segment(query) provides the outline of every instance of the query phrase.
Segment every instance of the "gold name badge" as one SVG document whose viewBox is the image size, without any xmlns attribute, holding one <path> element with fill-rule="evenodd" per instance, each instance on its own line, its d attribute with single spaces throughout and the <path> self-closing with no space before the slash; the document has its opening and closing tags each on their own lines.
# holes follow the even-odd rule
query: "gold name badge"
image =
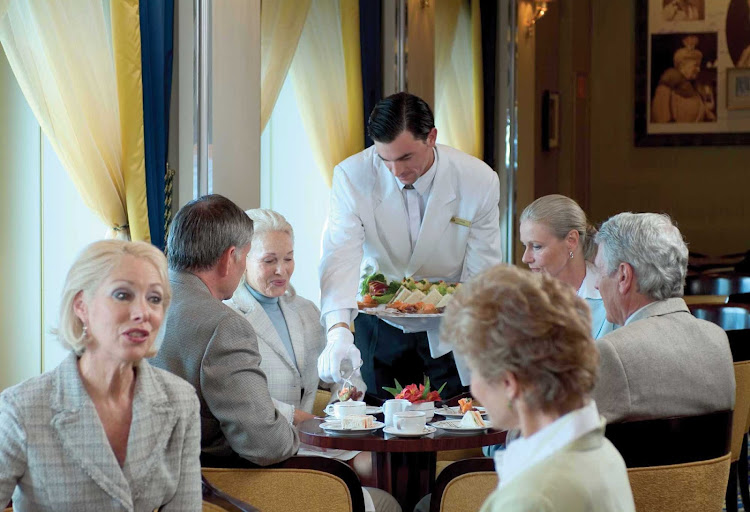
<svg viewBox="0 0 750 512">
<path fill-rule="evenodd" d="M 471 222 L 467 220 L 457 217 L 456 218 L 455 216 L 451 218 L 451 222 L 465 227 L 469 227 L 471 226 Z"/>
</svg>

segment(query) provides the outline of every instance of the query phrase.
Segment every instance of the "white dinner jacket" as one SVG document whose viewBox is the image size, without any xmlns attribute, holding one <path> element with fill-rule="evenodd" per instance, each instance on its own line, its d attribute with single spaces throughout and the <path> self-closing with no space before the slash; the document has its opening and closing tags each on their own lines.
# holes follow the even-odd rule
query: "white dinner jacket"
<svg viewBox="0 0 750 512">
<path fill-rule="evenodd" d="M 344 160 L 334 169 L 329 217 L 323 236 L 323 253 L 320 266 L 322 314 L 343 309 L 351 309 L 356 317 L 356 300 L 362 270 L 374 267 L 392 280 L 412 276 L 416 279 L 463 281 L 491 266 L 502 262 L 499 222 L 499 181 L 496 173 L 479 159 L 444 145 L 437 145 L 437 168 L 416 244 L 412 252 L 406 209 L 401 191 L 394 177 L 377 154 L 373 146 Z"/>
<path fill-rule="evenodd" d="M 241 314 L 249 323 L 256 335 L 261 358 L 260 367 L 267 376 L 269 392 L 277 409 L 288 419 L 292 421 L 293 407 L 311 413 L 319 381 L 317 370 L 317 359 L 325 345 L 325 338 L 322 326 L 319 322 L 319 310 L 312 302 L 297 295 L 293 296 L 287 295 L 280 297 L 279 304 L 288 328 L 291 341 L 297 363 L 296 367 L 273 324 L 260 303 L 251 294 L 243 283 L 235 292 L 232 298 L 224 302 Z"/>
</svg>

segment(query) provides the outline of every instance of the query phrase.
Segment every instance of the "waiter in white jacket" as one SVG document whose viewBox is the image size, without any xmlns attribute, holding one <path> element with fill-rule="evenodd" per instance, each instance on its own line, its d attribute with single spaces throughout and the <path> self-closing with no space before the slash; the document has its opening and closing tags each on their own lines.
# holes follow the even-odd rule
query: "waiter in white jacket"
<svg viewBox="0 0 750 512">
<path fill-rule="evenodd" d="M 443 397 L 453 396 L 464 390 L 450 349 L 439 344 L 437 331 L 431 332 L 429 341 L 426 332 L 406 333 L 372 315 L 358 315 L 357 298 L 362 268 L 373 267 L 392 281 L 407 278 L 461 282 L 501 261 L 499 221 L 499 181 L 496 173 L 481 160 L 452 148 L 436 144 L 437 133 L 431 108 L 419 97 L 402 92 L 381 100 L 370 115 L 367 129 L 374 145 L 340 163 L 334 170 L 328 223 L 323 235 L 323 253 L 320 268 L 321 290 L 321 320 L 327 332 L 327 344 L 318 361 L 319 376 L 328 383 L 341 380 L 340 366 L 343 360 L 351 359 L 356 365 L 361 357 L 364 363 L 361 372 L 370 394 L 385 398 L 391 397 L 381 387 L 394 385 L 395 378 L 403 385 L 421 382 L 426 374 L 436 388 L 447 382 Z"/>
</svg>

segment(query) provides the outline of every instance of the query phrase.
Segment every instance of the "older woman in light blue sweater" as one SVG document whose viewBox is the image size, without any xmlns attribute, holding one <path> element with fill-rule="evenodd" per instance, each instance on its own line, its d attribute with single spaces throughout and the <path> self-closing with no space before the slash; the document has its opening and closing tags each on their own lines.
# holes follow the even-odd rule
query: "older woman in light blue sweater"
<svg viewBox="0 0 750 512">
<path fill-rule="evenodd" d="M 266 209 L 253 209 L 245 212 L 254 222 L 254 232 L 245 273 L 232 298 L 225 302 L 246 318 L 255 332 L 262 360 L 260 366 L 267 376 L 269 391 L 275 406 L 290 423 L 297 424 L 313 417 L 312 410 L 319 383 L 317 360 L 326 342 L 318 308 L 310 301 L 297 295 L 289 282 L 294 270 L 293 228 L 280 213 Z M 400 510 L 393 497 L 381 490 L 368 488 L 365 497 L 366 509 L 386 512 Z M 360 452 L 341 450 L 328 450 L 324 453 L 314 447 L 302 445 L 299 454 L 304 455 L 321 455 L 349 461 Z M 364 393 L 366 387 L 357 373 L 352 379 L 356 387 Z"/>
</svg>

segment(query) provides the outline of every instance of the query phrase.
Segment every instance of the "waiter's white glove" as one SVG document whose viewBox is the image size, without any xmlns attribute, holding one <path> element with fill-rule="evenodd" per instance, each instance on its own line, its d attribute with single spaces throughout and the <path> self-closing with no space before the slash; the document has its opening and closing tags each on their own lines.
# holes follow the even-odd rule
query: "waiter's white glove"
<svg viewBox="0 0 750 512">
<path fill-rule="evenodd" d="M 346 359 L 350 359 L 353 365 L 358 365 L 361 358 L 360 352 L 354 344 L 354 340 L 352 332 L 346 327 L 333 327 L 327 334 L 327 342 L 326 346 L 318 359 L 318 371 L 320 379 L 326 382 L 339 382 L 343 378 L 340 372 L 341 362 Z"/>
</svg>

